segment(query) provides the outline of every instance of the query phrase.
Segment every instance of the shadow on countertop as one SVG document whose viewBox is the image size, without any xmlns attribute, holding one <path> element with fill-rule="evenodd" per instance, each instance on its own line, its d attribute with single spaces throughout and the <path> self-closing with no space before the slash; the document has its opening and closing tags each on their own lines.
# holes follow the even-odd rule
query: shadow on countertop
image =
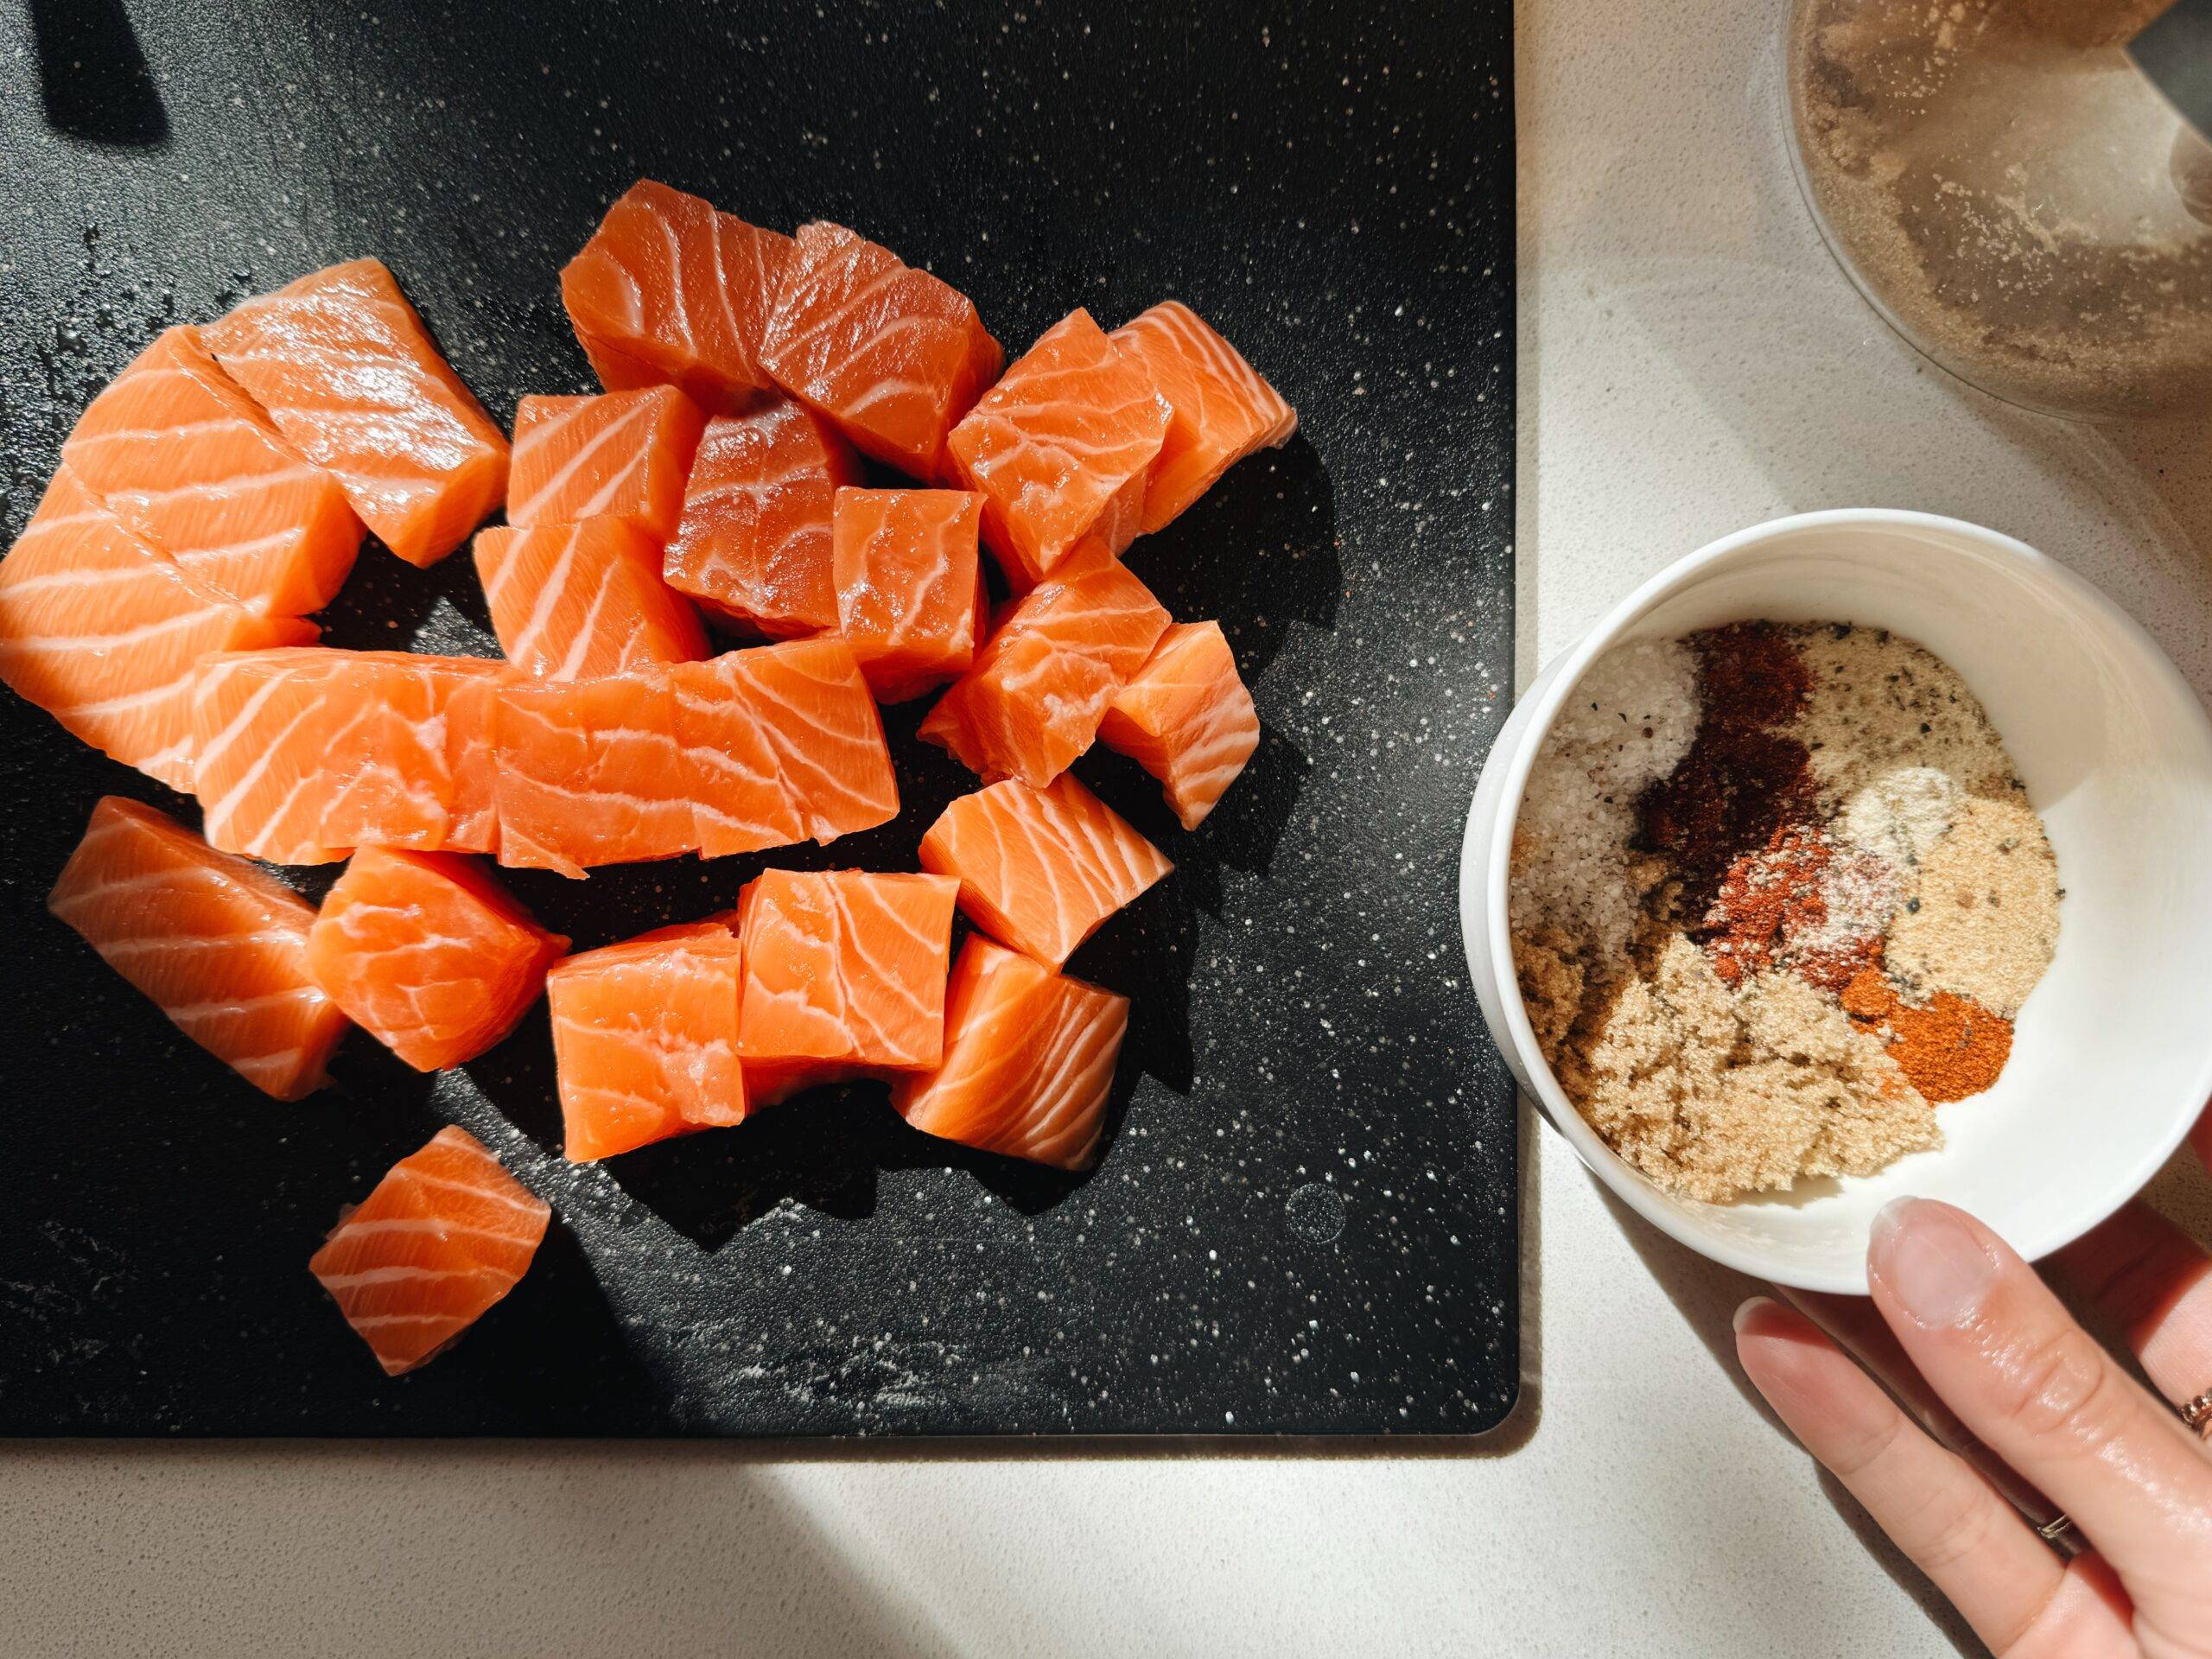
<svg viewBox="0 0 2212 1659">
<path fill-rule="evenodd" d="M 1786 1439 L 1789 1433 L 1745 1375 L 1736 1354 L 1732 1315 L 1745 1298 L 1771 1291 L 1769 1286 L 1714 1262 L 1673 1240 L 1639 1216 L 1592 1173 L 1585 1178 L 1651 1274 L 1739 1395 Z M 1827 1499 L 1866 1550 L 1959 1653 L 1972 1659 L 1987 1651 L 1956 1609 L 1901 1552 L 1837 1478 L 1808 1459 L 1807 1468 Z"/>
</svg>

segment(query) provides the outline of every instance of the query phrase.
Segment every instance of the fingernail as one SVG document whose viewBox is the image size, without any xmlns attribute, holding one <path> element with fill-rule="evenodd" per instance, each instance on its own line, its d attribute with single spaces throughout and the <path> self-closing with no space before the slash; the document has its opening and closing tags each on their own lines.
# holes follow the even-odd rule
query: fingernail
<svg viewBox="0 0 2212 1659">
<path fill-rule="evenodd" d="M 1761 1308 L 1773 1305 L 1770 1298 L 1756 1295 L 1745 1300 L 1734 1313 L 1732 1322 L 1734 1332 L 1740 1336 L 1750 1319 Z"/>
<path fill-rule="evenodd" d="M 1978 1236 L 1948 1207 L 1910 1197 L 1892 1200 L 1878 1212 L 1872 1226 L 1868 1259 L 1869 1273 L 1886 1288 L 1904 1313 L 1926 1327 L 1952 1327 L 1964 1323 L 1976 1313 L 1998 1277 L 1999 1268 Z"/>
</svg>

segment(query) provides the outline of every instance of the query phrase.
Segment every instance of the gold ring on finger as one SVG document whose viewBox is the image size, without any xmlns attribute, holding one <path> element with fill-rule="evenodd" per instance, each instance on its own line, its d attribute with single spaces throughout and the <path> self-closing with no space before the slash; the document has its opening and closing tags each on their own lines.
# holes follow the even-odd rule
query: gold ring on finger
<svg viewBox="0 0 2212 1659">
<path fill-rule="evenodd" d="M 2212 1441 L 2212 1389 L 2209 1389 L 2179 1408 L 2179 1413 L 2184 1424 L 2208 1441 Z"/>
</svg>

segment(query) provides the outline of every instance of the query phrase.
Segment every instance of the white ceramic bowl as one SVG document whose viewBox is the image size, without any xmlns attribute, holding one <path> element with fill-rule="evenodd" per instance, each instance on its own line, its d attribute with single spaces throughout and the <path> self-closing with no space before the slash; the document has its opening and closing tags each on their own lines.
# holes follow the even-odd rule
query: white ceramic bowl
<svg viewBox="0 0 2212 1659">
<path fill-rule="evenodd" d="M 1463 850 L 1460 904 L 1470 965 L 1485 1021 L 1515 1075 L 1586 1164 L 1635 1211 L 1681 1243 L 1744 1273 L 1808 1289 L 1863 1294 L 1868 1224 L 1879 1206 L 1899 1194 L 1938 1198 L 1976 1213 L 2031 1260 L 2071 1242 L 2138 1192 L 2174 1151 L 2212 1090 L 2212 721 L 2171 662 L 2131 619 L 2083 580 L 2018 541 L 1960 521 L 1904 512 L 1850 509 L 1778 519 L 1712 543 L 1648 582 L 1542 671 L 1519 701 L 1487 760 L 1473 800 Z M 2064 893 L 2056 960 L 2021 1013 L 2011 1060 L 1993 1090 L 1938 1109 L 1947 1145 L 1901 1160 L 1880 1173 L 1719 1206 L 1666 1194 L 1610 1150 L 1567 1100 L 1541 1053 L 1516 986 L 1509 935 L 1508 853 L 1526 779 L 1555 715 L 1593 659 L 1614 645 L 1751 618 L 1847 621 L 1887 628 L 1916 640 L 1955 667 L 1982 700 L 2049 830 Z"/>
</svg>

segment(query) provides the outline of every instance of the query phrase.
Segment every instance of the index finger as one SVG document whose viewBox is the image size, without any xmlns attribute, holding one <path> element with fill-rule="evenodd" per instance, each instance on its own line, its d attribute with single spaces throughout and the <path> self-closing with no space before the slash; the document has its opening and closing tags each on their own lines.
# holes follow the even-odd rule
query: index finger
<svg viewBox="0 0 2212 1659">
<path fill-rule="evenodd" d="M 2032 1270 L 1984 1225 L 1948 1205 L 1907 1198 L 1887 1205 L 1875 1221 L 1867 1262 L 1874 1299 L 1916 1367 L 1974 1433 L 2065 1510 L 2119 1571 L 2140 1604 L 2157 1616 L 2161 1600 L 2190 1596 L 2190 1580 L 2212 1555 L 2212 1466 L 2176 1416 L 2143 1391 L 2070 1317 Z M 2167 1618 L 2202 1613 L 2198 1605 L 2163 1608 Z"/>
<path fill-rule="evenodd" d="M 2041 1532 L 2063 1520 L 2063 1511 L 1974 1435 L 1911 1363 L 1878 1308 L 1868 1298 L 1783 1289 L 1779 1294 L 1852 1357 L 1935 1441 L 1965 1461 Z M 2077 1533 L 2063 1530 L 2050 1535 L 2056 1548 L 2069 1551 L 2084 1546 Z"/>
</svg>

